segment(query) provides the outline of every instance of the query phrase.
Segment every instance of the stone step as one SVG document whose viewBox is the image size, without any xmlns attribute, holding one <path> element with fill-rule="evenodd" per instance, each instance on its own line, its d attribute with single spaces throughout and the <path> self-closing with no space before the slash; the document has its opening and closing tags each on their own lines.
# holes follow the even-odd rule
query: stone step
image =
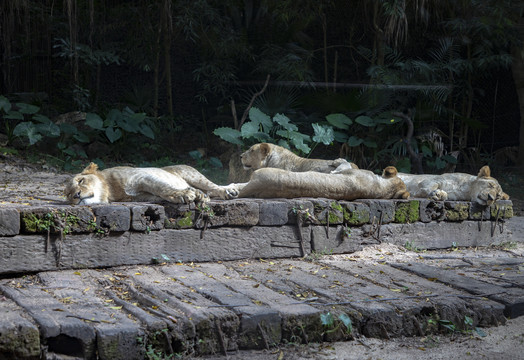
<svg viewBox="0 0 524 360">
<path fill-rule="evenodd" d="M 301 259 L 266 259 L 194 263 L 164 263 L 156 265 L 139 265 L 97 269 L 50 271 L 0 280 L 0 358 L 30 359 L 35 358 L 144 359 L 147 352 L 155 351 L 157 355 L 194 356 L 206 354 L 224 354 L 241 349 L 264 349 L 287 343 L 300 343 L 347 340 L 363 335 L 387 339 L 402 336 L 423 336 L 450 332 L 450 326 L 457 331 L 472 331 L 476 328 L 504 324 L 506 316 L 515 317 L 523 314 L 524 280 L 521 274 L 524 258 L 501 251 L 482 254 L 473 251 L 408 253 L 390 260 L 388 253 L 377 249 L 378 255 L 370 259 L 346 255 L 322 256 L 308 261 Z"/>
</svg>

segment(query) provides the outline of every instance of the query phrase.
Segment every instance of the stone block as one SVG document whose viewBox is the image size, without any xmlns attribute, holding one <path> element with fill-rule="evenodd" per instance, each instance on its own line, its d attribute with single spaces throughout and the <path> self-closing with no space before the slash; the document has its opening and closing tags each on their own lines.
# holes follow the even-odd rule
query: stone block
<svg viewBox="0 0 524 360">
<path fill-rule="evenodd" d="M 311 226 L 311 241 L 312 251 L 321 254 L 336 254 L 351 253 L 362 249 L 361 241 L 362 239 L 362 227 L 351 228 L 340 224 L 339 226 L 326 228 L 325 226 Z"/>
<path fill-rule="evenodd" d="M 497 219 L 505 218 L 509 218 L 513 217 L 513 206 L 511 201 L 509 200 L 499 200 L 494 204 L 490 207 L 491 211 L 491 215 L 492 219 L 499 218 Z"/>
<path fill-rule="evenodd" d="M 40 358 L 40 337 L 38 327 L 27 319 L 21 308 L 10 299 L 4 298 L 0 303 L 0 312 L 2 315 L 2 319 L 0 322 L 0 358 L 5 359 L 36 359 Z"/>
<path fill-rule="evenodd" d="M 20 214 L 18 210 L 13 208 L 0 208 L 0 236 L 10 236 L 17 235 L 20 231 Z"/>
<path fill-rule="evenodd" d="M 334 200 L 324 199 L 312 199 L 311 201 L 314 207 L 314 217 L 318 220 L 320 224 L 331 224 L 335 225 L 342 224 L 344 220 L 344 214 L 342 206 Z"/>
<path fill-rule="evenodd" d="M 81 233 L 93 231 L 94 222 L 95 218 L 92 211 L 89 207 L 81 206 L 74 207 L 70 206 L 64 207 L 38 207 L 25 209 L 21 211 L 20 218 L 22 232 L 27 233 L 50 233 L 57 234 L 61 233 L 65 235 L 72 233 Z"/>
<path fill-rule="evenodd" d="M 162 229 L 164 226 L 164 222 L 166 217 L 164 207 L 156 204 L 134 204 L 129 206 L 131 210 L 131 230 L 138 231 L 153 231 Z"/>
<path fill-rule="evenodd" d="M 259 220 L 258 225 L 265 226 L 279 226 L 284 225 L 288 223 L 288 203 L 281 201 L 274 201 L 268 200 L 258 202 L 259 206 Z"/>
<path fill-rule="evenodd" d="M 476 203 L 471 203 L 470 207 L 469 216 L 469 220 L 489 220 L 490 218 L 490 210 L 491 210 L 489 206 L 482 206 L 479 204 L 475 202 Z"/>
<path fill-rule="evenodd" d="M 427 223 L 433 221 L 441 221 L 445 219 L 446 211 L 444 206 L 444 202 L 440 201 L 435 201 L 427 199 L 416 199 L 419 200 L 420 217 L 420 221 Z"/>
<path fill-rule="evenodd" d="M 120 232 L 129 230 L 131 223 L 131 213 L 129 208 L 123 205 L 110 205 L 106 206 L 99 206 L 93 207 L 93 211 L 96 217 L 96 225 L 101 228 L 110 231 Z"/>
<path fill-rule="evenodd" d="M 300 213 L 306 213 L 312 215 L 314 214 L 314 205 L 310 199 L 287 199 L 283 200 L 288 204 L 288 224 L 297 224 L 297 215 Z M 306 225 L 310 222 L 305 221 L 304 225 Z"/>
<path fill-rule="evenodd" d="M 420 202 L 416 200 L 399 200 L 395 202 L 396 209 L 395 207 L 395 212 L 394 223 L 413 223 L 419 220 L 420 216 Z"/>
<path fill-rule="evenodd" d="M 461 201 L 444 201 L 444 205 L 446 212 L 446 220 L 455 222 L 458 221 L 463 221 L 468 219 L 470 212 L 470 203 Z"/>
<path fill-rule="evenodd" d="M 355 226 L 359 226 L 370 222 L 370 209 L 368 204 L 355 202 L 349 202 L 341 201 L 340 203 L 343 208 L 344 216 L 344 223 L 348 225 Z"/>
<path fill-rule="evenodd" d="M 376 223 L 385 224 L 390 223 L 394 220 L 395 214 L 395 201 L 390 200 L 374 199 L 363 199 L 357 201 L 369 205 L 370 213 L 370 223 Z"/>
</svg>

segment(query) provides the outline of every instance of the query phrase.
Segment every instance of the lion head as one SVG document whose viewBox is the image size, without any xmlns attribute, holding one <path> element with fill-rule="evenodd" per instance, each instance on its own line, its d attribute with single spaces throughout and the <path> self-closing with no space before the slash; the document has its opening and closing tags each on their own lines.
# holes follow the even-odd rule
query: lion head
<svg viewBox="0 0 524 360">
<path fill-rule="evenodd" d="M 508 200 L 510 196 L 503 192 L 501 187 L 497 180 L 490 176 L 490 170 L 489 166 L 483 166 L 480 170 L 476 178 L 472 184 L 470 193 L 471 201 L 476 202 L 482 205 L 490 206 L 497 200 Z"/>
<path fill-rule="evenodd" d="M 270 144 L 266 143 L 260 143 L 252 146 L 246 151 L 240 155 L 243 167 L 247 170 L 252 169 L 254 170 L 266 167 L 268 155 L 271 153 L 271 148 Z"/>
<path fill-rule="evenodd" d="M 94 163 L 90 163 L 81 173 L 75 176 L 66 183 L 64 193 L 70 203 L 74 205 L 85 205 L 101 203 L 108 203 L 107 192 L 107 188 L 102 179 L 98 174 L 98 166 Z"/>
</svg>

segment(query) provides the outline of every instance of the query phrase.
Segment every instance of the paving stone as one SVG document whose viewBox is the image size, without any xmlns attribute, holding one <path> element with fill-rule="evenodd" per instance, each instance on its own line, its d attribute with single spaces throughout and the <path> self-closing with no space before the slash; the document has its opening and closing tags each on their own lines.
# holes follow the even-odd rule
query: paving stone
<svg viewBox="0 0 524 360">
<path fill-rule="evenodd" d="M 305 342 L 313 341 L 317 342 L 322 340 L 323 329 L 320 318 L 321 311 L 320 310 L 306 304 L 298 304 L 294 299 L 279 293 L 273 291 L 264 285 L 250 278 L 243 277 L 236 271 L 221 264 L 205 263 L 198 267 L 198 270 L 202 272 L 207 276 L 212 277 L 224 285 L 233 290 L 248 296 L 253 303 L 271 308 L 278 313 L 282 319 L 282 340 L 292 342 L 296 342 L 297 337 Z"/>
<path fill-rule="evenodd" d="M 11 299 L 24 309 L 27 313 L 35 321 L 39 328 L 43 345 L 47 345 L 49 352 L 84 358 L 94 358 L 96 350 L 96 333 L 95 329 L 84 321 L 77 318 L 75 314 L 69 311 L 65 303 L 58 300 L 48 293 L 39 288 L 34 287 L 28 288 L 13 288 L 4 284 L 0 286 L 0 291 L 7 297 Z"/>
<path fill-rule="evenodd" d="M 254 302 L 242 292 L 238 292 L 223 284 L 215 281 L 209 282 L 209 276 L 199 271 L 196 271 L 187 276 L 191 278 L 186 282 L 199 293 L 219 304 L 225 305 L 238 314 L 242 314 L 240 317 L 240 332 L 238 340 L 239 349 L 260 349 L 279 344 L 281 339 L 281 318 L 278 311 Z"/>
<path fill-rule="evenodd" d="M 105 206 L 99 206 L 93 207 L 93 211 L 96 217 L 96 225 L 101 228 L 109 231 L 110 232 L 121 232 L 130 230 L 131 220 L 131 215 L 130 210 L 128 207 L 121 205 L 107 205 Z"/>
<path fill-rule="evenodd" d="M 391 266 L 414 273 L 425 278 L 434 279 L 453 287 L 464 290 L 472 294 L 482 296 L 498 302 L 505 306 L 504 315 L 510 318 L 513 318 L 524 314 L 524 290 L 520 287 L 513 287 L 501 286 L 464 276 L 451 269 L 446 269 L 439 267 L 416 263 L 404 264 L 392 263 Z"/>
<path fill-rule="evenodd" d="M 464 324 L 463 320 L 465 315 L 473 319 L 473 326 L 491 326 L 505 323 L 504 306 L 494 301 L 488 300 L 480 296 L 476 297 L 437 282 L 421 277 L 411 276 L 405 271 L 392 267 L 385 263 L 372 262 L 365 266 L 359 261 L 353 258 L 353 261 L 331 260 L 327 259 L 320 262 L 343 270 L 358 278 L 367 280 L 392 291 L 389 297 L 393 301 L 402 301 L 404 296 L 424 301 L 423 307 L 417 315 L 414 307 L 410 312 L 419 318 L 423 333 L 417 335 L 422 336 L 426 333 L 425 329 L 428 324 L 427 320 L 433 315 L 440 315 L 440 319 L 448 319 L 462 329 Z M 389 257 L 385 252 L 383 257 L 386 262 Z M 397 297 L 395 293 L 403 295 Z M 446 315 L 442 309 L 446 309 Z M 465 314 L 463 309 L 467 309 Z"/>
<path fill-rule="evenodd" d="M 24 312 L 13 300 L 7 299 L 0 299 L 0 312 L 1 316 L 0 327 L 0 358 L 15 359 L 35 359 L 40 357 L 40 336 L 38 327 L 24 316 Z"/>
<path fill-rule="evenodd" d="M 38 278 L 43 287 L 62 304 L 64 311 L 75 315 L 66 315 L 70 317 L 74 316 L 93 328 L 96 333 L 96 351 L 98 359 L 144 359 L 145 352 L 136 339 L 144 335 L 143 331 L 135 322 L 128 318 L 127 314 L 117 307 L 110 307 L 107 302 L 97 296 L 97 289 L 91 286 L 84 280 L 84 276 L 81 271 L 62 271 L 51 273 L 47 272 L 38 274 Z"/>
<path fill-rule="evenodd" d="M 177 352 L 190 352 L 195 349 L 200 353 L 222 353 L 226 350 L 233 351 L 238 349 L 237 341 L 240 323 L 238 316 L 232 311 L 225 307 L 217 307 L 215 303 L 195 291 L 191 282 L 191 274 L 197 266 L 183 266 L 162 267 L 158 269 L 146 268 L 141 268 L 139 273 L 127 270 L 123 272 L 132 280 L 133 286 L 140 289 L 139 294 L 134 300 L 145 308 L 155 307 L 157 313 L 162 312 L 166 317 L 175 316 L 177 321 L 175 326 L 179 328 L 176 332 L 170 332 L 177 340 L 173 343 L 186 344 L 192 344 L 193 349 L 189 347 L 173 350 Z M 151 295 L 147 302 L 144 298 L 147 294 Z M 205 338 L 205 341 L 198 341 Z M 183 284 L 187 282 L 187 286 Z"/>
<path fill-rule="evenodd" d="M 17 235 L 20 230 L 20 214 L 18 210 L 14 208 L 0 208 L 0 236 L 8 236 Z"/>
</svg>

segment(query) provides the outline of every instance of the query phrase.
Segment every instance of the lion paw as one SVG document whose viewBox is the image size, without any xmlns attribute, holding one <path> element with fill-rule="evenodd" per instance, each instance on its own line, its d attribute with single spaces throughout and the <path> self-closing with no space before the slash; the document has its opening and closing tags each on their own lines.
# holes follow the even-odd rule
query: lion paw
<svg viewBox="0 0 524 360">
<path fill-rule="evenodd" d="M 225 190 L 226 199 L 233 199 L 238 197 L 239 193 L 239 189 L 235 186 L 229 185 Z"/>
<path fill-rule="evenodd" d="M 435 201 L 442 201 L 447 200 L 448 196 L 448 194 L 444 191 L 440 189 L 435 189 L 437 190 L 433 190 L 428 197 Z"/>
</svg>

